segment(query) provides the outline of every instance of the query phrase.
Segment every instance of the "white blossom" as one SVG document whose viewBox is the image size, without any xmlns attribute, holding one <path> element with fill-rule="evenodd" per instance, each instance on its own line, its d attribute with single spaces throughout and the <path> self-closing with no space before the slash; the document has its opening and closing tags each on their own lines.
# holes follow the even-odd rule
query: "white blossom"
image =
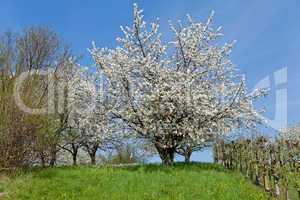
<svg viewBox="0 0 300 200">
<path fill-rule="evenodd" d="M 231 130 L 244 126 L 254 126 L 258 121 L 257 113 L 252 104 L 252 100 L 262 95 L 263 93 L 248 94 L 244 79 L 237 72 L 229 58 L 234 42 L 221 46 L 217 45 L 217 41 L 222 35 L 219 28 L 215 30 L 212 26 L 213 13 L 205 23 L 195 22 L 189 15 L 187 25 L 179 22 L 177 26 L 170 24 L 174 37 L 171 41 L 166 43 L 162 42 L 158 21 L 147 26 L 143 19 L 142 11 L 134 5 L 134 19 L 132 27 L 121 27 L 124 36 L 117 39 L 119 45 L 116 49 L 98 48 L 94 45 L 91 51 L 96 63 L 109 81 L 110 95 L 115 103 L 112 113 L 116 118 L 121 119 L 140 137 L 146 138 L 154 144 L 162 156 L 163 152 L 159 149 L 173 149 L 188 141 L 202 142 L 203 138 L 212 137 L 218 134 L 228 134 Z"/>
</svg>

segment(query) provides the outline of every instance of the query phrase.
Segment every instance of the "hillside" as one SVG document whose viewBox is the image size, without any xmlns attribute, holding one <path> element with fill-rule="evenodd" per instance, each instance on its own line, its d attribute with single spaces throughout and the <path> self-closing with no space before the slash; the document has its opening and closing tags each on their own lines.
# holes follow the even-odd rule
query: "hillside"
<svg viewBox="0 0 300 200">
<path fill-rule="evenodd" d="M 180 165 L 169 168 L 153 165 L 129 167 L 93 167 L 57 168 L 27 172 L 10 180 L 2 186 L 7 194 L 5 199 L 12 200 L 36 200 L 40 199 L 47 200 L 88 200 L 111 199 L 172 199 L 193 199 L 210 200 L 217 199 L 230 200 L 234 199 L 253 200 L 267 199 L 265 193 L 259 188 L 249 182 L 239 174 L 227 171 L 220 167 L 215 165 L 205 164 L 192 164 L 188 166 Z"/>
</svg>

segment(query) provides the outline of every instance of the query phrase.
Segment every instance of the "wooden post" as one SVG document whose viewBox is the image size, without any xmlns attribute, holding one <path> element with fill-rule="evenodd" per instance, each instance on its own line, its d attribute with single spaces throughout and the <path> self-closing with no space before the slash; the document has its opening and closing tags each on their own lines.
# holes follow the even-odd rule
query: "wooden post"
<svg viewBox="0 0 300 200">
<path fill-rule="evenodd" d="M 280 196 L 280 191 L 279 180 L 278 176 L 274 175 L 274 179 L 275 191 L 275 196 L 278 197 Z"/>
<path fill-rule="evenodd" d="M 282 183 L 280 184 L 281 188 L 281 196 L 283 200 L 289 200 L 288 189 L 287 181 L 286 178 L 282 178 L 281 181 L 282 179 Z"/>
</svg>

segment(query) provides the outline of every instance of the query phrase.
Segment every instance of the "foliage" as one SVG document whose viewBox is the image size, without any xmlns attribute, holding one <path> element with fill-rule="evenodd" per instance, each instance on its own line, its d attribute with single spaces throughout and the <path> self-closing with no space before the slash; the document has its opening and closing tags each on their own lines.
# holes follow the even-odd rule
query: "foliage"
<svg viewBox="0 0 300 200">
<path fill-rule="evenodd" d="M 69 49 L 65 47 L 57 34 L 48 28 L 40 27 L 31 27 L 18 34 L 7 33 L 0 36 L 0 42 L 0 154 L 0 168 L 19 168 L 37 165 L 44 166 L 54 166 L 57 162 L 57 154 L 64 154 L 64 150 L 72 155 L 74 166 L 77 162 L 77 155 L 80 148 L 86 149 L 94 165 L 95 161 L 96 153 L 100 147 L 103 148 L 108 144 L 109 132 L 107 128 L 108 121 L 106 117 L 106 107 L 105 99 L 94 89 L 99 87 L 98 74 L 90 73 L 78 64 L 76 58 L 72 56 Z M 21 109 L 16 100 L 15 96 L 17 93 L 26 106 L 33 109 L 42 108 L 46 108 L 47 112 L 35 114 L 29 112 Z M 18 78 L 25 73 L 29 73 L 22 85 L 19 92 L 14 91 Z M 41 71 L 48 71 L 47 76 L 40 75 Z"/>
<path fill-rule="evenodd" d="M 51 69 L 57 69 L 60 65 L 69 56 L 69 52 L 62 44 L 59 38 L 54 32 L 47 28 L 41 27 L 30 27 L 19 34 L 7 33 L 1 34 L 0 39 L 0 55 L 1 59 L 0 68 L 0 138 L 0 168 L 21 167 L 33 165 L 37 159 L 41 158 L 42 166 L 49 155 L 49 162 L 54 163 L 56 150 L 56 135 L 54 131 L 57 125 L 55 116 L 51 115 L 45 116 L 37 115 L 33 115 L 24 112 L 17 106 L 14 96 L 14 88 L 17 78 L 24 72 L 30 72 L 31 74 L 24 82 L 21 89 L 20 94 L 23 101 L 29 106 L 33 108 L 39 108 L 48 106 L 47 91 L 48 81 L 43 77 L 37 76 L 37 71 Z"/>
<path fill-rule="evenodd" d="M 152 154 L 149 150 L 145 149 L 144 145 L 148 145 L 143 142 L 136 142 L 132 143 L 123 143 L 119 145 L 116 146 L 114 151 L 109 154 L 105 157 L 104 162 L 106 164 L 131 164 L 129 163 L 136 164 L 142 164 L 146 162 L 147 160 Z"/>
</svg>

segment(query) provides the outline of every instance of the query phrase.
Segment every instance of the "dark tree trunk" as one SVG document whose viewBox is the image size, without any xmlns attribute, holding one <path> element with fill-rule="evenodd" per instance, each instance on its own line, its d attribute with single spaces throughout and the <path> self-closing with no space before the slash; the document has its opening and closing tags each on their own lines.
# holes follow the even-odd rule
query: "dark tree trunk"
<svg viewBox="0 0 300 200">
<path fill-rule="evenodd" d="M 91 165 L 96 165 L 96 154 L 99 148 L 99 143 L 84 143 L 83 146 L 84 146 L 87 153 L 89 154 L 90 158 Z"/>
<path fill-rule="evenodd" d="M 91 148 L 87 146 L 88 153 L 90 157 L 91 161 L 92 166 L 93 165 L 96 165 L 96 154 L 99 147 L 99 144 L 94 144 Z"/>
<path fill-rule="evenodd" d="M 56 162 L 56 153 L 58 152 L 54 151 L 52 152 L 51 153 L 49 166 L 51 167 L 54 167 Z"/>
<path fill-rule="evenodd" d="M 96 165 L 96 152 L 92 152 L 88 155 L 90 155 L 91 163 L 92 165 Z"/>
<path fill-rule="evenodd" d="M 49 166 L 51 167 L 55 167 L 54 166 L 56 162 L 56 154 L 54 155 L 55 154 L 51 155 Z"/>
<path fill-rule="evenodd" d="M 40 155 L 41 166 L 42 168 L 46 167 L 46 159 L 44 154 L 42 152 Z"/>
<path fill-rule="evenodd" d="M 76 166 L 77 164 L 77 152 L 74 152 L 72 155 L 73 162 L 73 166 Z"/>
<path fill-rule="evenodd" d="M 73 166 L 76 166 L 77 164 L 77 159 L 78 151 L 79 147 L 74 144 L 72 144 L 72 150 L 73 148 L 72 154 L 73 162 Z"/>
<path fill-rule="evenodd" d="M 191 148 L 187 148 L 185 151 L 184 156 L 186 165 L 188 163 L 190 163 L 190 159 L 192 154 L 192 152 Z"/>
<path fill-rule="evenodd" d="M 175 151 L 177 149 L 168 147 L 167 148 L 163 148 L 158 145 L 155 145 L 161 159 L 164 166 L 172 166 L 174 162 L 174 159 Z"/>
</svg>

